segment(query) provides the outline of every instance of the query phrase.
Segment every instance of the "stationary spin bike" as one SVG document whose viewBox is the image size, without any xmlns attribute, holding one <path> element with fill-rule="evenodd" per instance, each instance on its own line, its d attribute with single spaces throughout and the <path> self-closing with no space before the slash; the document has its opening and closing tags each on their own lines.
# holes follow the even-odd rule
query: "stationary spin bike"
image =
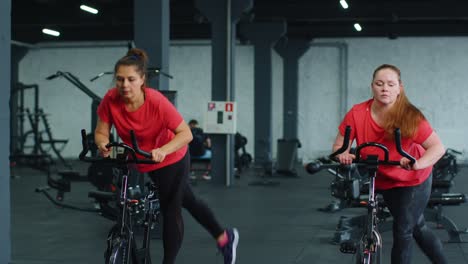
<svg viewBox="0 0 468 264">
<path fill-rule="evenodd" d="M 109 232 L 107 240 L 107 248 L 105 254 L 105 264 L 151 264 L 150 251 L 151 232 L 156 226 L 159 220 L 160 208 L 157 186 L 153 183 L 148 185 L 148 191 L 146 195 L 134 192 L 128 183 L 129 177 L 129 164 L 152 164 L 156 163 L 151 159 L 151 154 L 139 149 L 134 132 L 130 131 L 133 147 L 123 143 L 110 142 L 106 147 L 111 147 L 123 149 L 124 153 L 119 155 L 115 158 L 87 157 L 89 150 L 89 146 L 86 131 L 82 129 L 82 150 L 79 156 L 79 160 L 87 162 L 105 164 L 112 164 L 121 169 L 123 173 L 119 189 L 119 206 L 120 212 L 114 225 Z M 138 247 L 135 235 L 137 226 L 144 226 L 142 246 Z M 143 159 L 138 158 L 137 154 L 147 158 Z M 142 211 L 144 216 L 140 217 Z"/>
<path fill-rule="evenodd" d="M 378 230 L 379 215 L 383 215 L 379 211 L 383 207 L 379 207 L 375 192 L 375 179 L 377 172 L 378 166 L 385 165 L 399 166 L 401 162 L 389 160 L 389 152 L 387 147 L 379 143 L 371 142 L 360 144 L 356 149 L 356 157 L 353 161 L 354 166 L 361 167 L 368 171 L 369 178 L 369 185 L 367 205 L 367 216 L 365 225 L 360 239 L 357 243 L 353 241 L 345 241 L 340 244 L 340 251 L 343 253 L 355 254 L 357 264 L 378 264 L 382 263 L 381 259 L 382 253 L 382 238 Z M 337 163 L 324 164 L 319 161 L 307 164 L 306 168 L 307 172 L 314 174 L 322 169 L 337 168 L 344 165 Z M 347 126 L 345 132 L 343 144 L 340 148 L 329 156 L 331 160 L 336 160 L 336 156 L 348 150 L 351 130 L 351 127 Z M 397 127 L 394 132 L 395 143 L 397 150 L 400 155 L 409 159 L 412 165 L 416 160 L 401 148 L 401 138 L 400 131 Z M 361 150 L 369 147 L 377 148 L 383 151 L 384 160 L 379 160 L 378 155 L 369 155 L 364 159 L 361 158 Z"/>
</svg>

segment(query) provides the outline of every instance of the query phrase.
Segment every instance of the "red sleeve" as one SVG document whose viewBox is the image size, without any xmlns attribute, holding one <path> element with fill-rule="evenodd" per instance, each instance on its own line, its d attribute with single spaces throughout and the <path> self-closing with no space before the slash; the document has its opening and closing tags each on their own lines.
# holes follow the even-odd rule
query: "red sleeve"
<svg viewBox="0 0 468 264">
<path fill-rule="evenodd" d="M 350 140 L 354 140 L 356 133 L 356 129 L 354 117 L 354 108 L 352 108 L 345 116 L 339 126 L 339 131 L 342 136 L 346 135 L 345 134 L 345 130 L 347 126 L 350 126 L 351 128 Z"/>
<path fill-rule="evenodd" d="M 421 121 L 418 127 L 418 129 L 414 138 L 414 142 L 420 144 L 421 144 L 432 134 L 433 130 L 433 129 L 429 123 L 426 119 L 425 119 Z"/>
<path fill-rule="evenodd" d="M 106 93 L 106 94 L 100 103 L 97 110 L 97 114 L 100 120 L 106 123 L 111 124 L 112 124 L 112 118 L 110 108 L 110 91 Z"/>
<path fill-rule="evenodd" d="M 183 120 L 183 118 L 180 113 L 179 113 L 175 107 L 164 95 L 160 94 L 161 98 L 160 103 L 160 110 L 165 120 L 165 126 L 169 129 L 173 131 L 180 125 Z"/>
</svg>

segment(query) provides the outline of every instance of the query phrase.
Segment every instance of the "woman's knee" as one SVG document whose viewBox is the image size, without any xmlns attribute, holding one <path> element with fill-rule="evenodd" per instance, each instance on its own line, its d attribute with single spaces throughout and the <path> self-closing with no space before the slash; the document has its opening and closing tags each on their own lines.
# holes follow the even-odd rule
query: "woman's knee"
<svg viewBox="0 0 468 264">
<path fill-rule="evenodd" d="M 394 239 L 403 240 L 411 240 L 413 236 L 414 226 L 411 224 L 407 222 L 395 222 L 393 226 L 393 233 Z"/>
<path fill-rule="evenodd" d="M 416 236 L 418 236 L 424 233 L 424 232 L 428 232 L 430 230 L 428 226 L 427 226 L 423 215 L 421 215 L 418 220 L 417 223 L 414 228 L 413 233 Z"/>
</svg>

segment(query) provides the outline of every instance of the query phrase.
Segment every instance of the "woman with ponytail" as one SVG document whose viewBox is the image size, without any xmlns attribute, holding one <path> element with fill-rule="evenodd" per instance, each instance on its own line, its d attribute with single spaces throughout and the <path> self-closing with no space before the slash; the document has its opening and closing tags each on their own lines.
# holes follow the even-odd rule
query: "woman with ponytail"
<svg viewBox="0 0 468 264">
<path fill-rule="evenodd" d="M 373 98 L 353 106 L 351 110 L 347 113 L 339 127 L 339 132 L 333 146 L 334 151 L 343 145 L 345 126 L 351 126 L 350 147 L 355 139 L 358 145 L 368 142 L 375 142 L 384 144 L 390 151 L 389 160 L 400 160 L 400 166 L 379 166 L 375 183 L 376 189 L 383 194 L 384 200 L 393 217 L 393 244 L 391 258 L 391 264 L 411 264 L 413 238 L 421 249 L 433 263 L 443 264 L 447 262 L 440 239 L 432 232 L 425 222 L 423 213 L 428 203 L 431 192 L 432 178 L 432 166 L 445 154 L 445 149 L 440 139 L 420 110 L 410 103 L 405 93 L 399 69 L 395 65 L 384 64 L 375 69 L 371 85 Z M 400 128 L 402 137 L 401 144 L 403 149 L 417 160 L 412 165 L 406 157 L 401 158 L 396 149 L 393 136 L 394 128 Z M 348 151 L 337 156 L 342 164 L 350 164 L 355 156 Z M 360 154 L 364 157 L 370 154 L 383 156 L 381 151 L 365 147 Z"/>
<path fill-rule="evenodd" d="M 114 68 L 116 86 L 106 93 L 98 108 L 98 120 L 95 132 L 95 141 L 100 153 L 104 156 L 109 156 L 110 150 L 106 146 L 109 142 L 110 130 L 113 125 L 116 129 L 117 133 L 124 143 L 132 145 L 129 131 L 134 130 L 140 148 L 151 153 L 156 164 L 138 164 L 138 170 L 149 175 L 151 179 L 158 186 L 163 222 L 163 243 L 164 251 L 163 264 L 174 264 L 182 243 L 184 232 L 184 225 L 182 217 L 182 207 L 186 208 L 193 217 L 209 232 L 216 242 L 218 248 L 223 254 L 225 264 L 234 264 L 236 259 L 236 248 L 238 243 L 239 235 L 235 228 L 225 229 L 221 227 L 210 208 L 202 201 L 195 196 L 188 182 L 190 159 L 187 146 L 192 139 L 191 130 L 182 117 L 169 100 L 156 90 L 146 86 L 148 58 L 144 50 L 133 48 L 126 55 L 117 61 Z"/>
</svg>

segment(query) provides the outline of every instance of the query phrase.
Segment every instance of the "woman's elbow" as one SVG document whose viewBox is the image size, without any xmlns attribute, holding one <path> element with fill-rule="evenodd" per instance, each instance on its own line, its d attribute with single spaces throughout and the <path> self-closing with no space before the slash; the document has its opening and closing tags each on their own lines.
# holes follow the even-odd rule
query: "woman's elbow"
<svg viewBox="0 0 468 264">
<path fill-rule="evenodd" d="M 439 150 L 439 154 L 441 158 L 446 152 L 446 149 L 444 145 L 441 143 L 440 142 Z"/>
<path fill-rule="evenodd" d="M 190 130 L 187 134 L 187 132 L 185 133 L 185 137 L 184 137 L 186 142 L 184 143 L 188 144 L 193 140 L 193 136 Z"/>
</svg>

